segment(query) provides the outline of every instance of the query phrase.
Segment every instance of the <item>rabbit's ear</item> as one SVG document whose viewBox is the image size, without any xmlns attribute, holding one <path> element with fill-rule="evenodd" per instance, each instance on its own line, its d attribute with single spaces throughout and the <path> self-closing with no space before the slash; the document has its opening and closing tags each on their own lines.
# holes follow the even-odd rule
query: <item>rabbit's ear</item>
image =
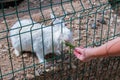
<svg viewBox="0 0 120 80">
<path fill-rule="evenodd" d="M 60 26 L 61 26 L 62 23 L 62 26 L 65 26 L 64 17 L 56 18 L 56 16 L 55 15 L 51 13 L 50 15 L 53 22 L 53 25 Z"/>
<path fill-rule="evenodd" d="M 56 18 L 54 14 L 51 13 L 50 15 L 52 20 L 52 24 L 54 25 L 58 25 L 56 24 L 60 22 L 60 20 Z"/>
</svg>

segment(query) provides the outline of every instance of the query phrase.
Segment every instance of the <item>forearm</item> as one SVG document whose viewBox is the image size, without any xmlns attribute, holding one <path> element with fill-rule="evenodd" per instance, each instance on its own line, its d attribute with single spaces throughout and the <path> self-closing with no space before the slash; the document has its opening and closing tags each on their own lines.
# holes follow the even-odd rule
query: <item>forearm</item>
<svg viewBox="0 0 120 80">
<path fill-rule="evenodd" d="M 115 39 L 111 41 L 110 41 L 103 45 L 102 46 L 91 49 L 86 49 L 86 53 L 90 53 L 89 54 L 93 56 L 91 57 L 100 57 L 113 56 L 120 56 L 120 37 Z M 91 51 L 90 52 L 90 50 L 91 50 Z"/>
</svg>

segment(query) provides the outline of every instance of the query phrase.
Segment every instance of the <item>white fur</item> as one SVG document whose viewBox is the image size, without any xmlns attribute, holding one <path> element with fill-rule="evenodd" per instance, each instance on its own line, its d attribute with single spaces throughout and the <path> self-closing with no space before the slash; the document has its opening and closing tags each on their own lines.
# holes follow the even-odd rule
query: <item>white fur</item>
<svg viewBox="0 0 120 80">
<path fill-rule="evenodd" d="M 44 60 L 44 55 L 45 55 L 49 53 L 53 52 L 53 48 L 52 48 L 54 45 L 54 52 L 58 53 L 56 54 L 60 53 L 61 49 L 61 47 L 62 41 L 66 40 L 68 41 L 72 41 L 72 34 L 70 30 L 65 26 L 63 21 L 62 20 L 57 18 L 58 19 L 54 19 L 53 26 L 44 27 L 46 26 L 39 24 L 41 23 L 36 23 L 36 22 L 29 19 L 26 19 L 18 21 L 13 25 L 10 32 L 10 36 L 12 36 L 11 39 L 13 47 L 14 47 L 16 56 L 19 56 L 22 50 L 23 51 L 32 51 L 32 46 L 33 48 L 33 49 L 37 56 L 40 62 L 43 62 Z M 61 27 L 61 23 L 58 22 L 63 22 Z M 54 15 L 51 15 L 51 19 L 53 16 Z M 62 31 L 61 33 L 61 29 L 62 27 Z M 42 29 L 40 28 L 45 27 Z M 55 24 L 58 23 L 60 24 Z M 53 32 L 52 30 L 53 27 Z M 30 31 L 33 30 L 35 31 Z M 53 34 L 53 39 L 52 37 Z M 53 40 L 53 44 L 52 42 Z M 44 48 L 44 52 L 43 50 Z"/>
</svg>

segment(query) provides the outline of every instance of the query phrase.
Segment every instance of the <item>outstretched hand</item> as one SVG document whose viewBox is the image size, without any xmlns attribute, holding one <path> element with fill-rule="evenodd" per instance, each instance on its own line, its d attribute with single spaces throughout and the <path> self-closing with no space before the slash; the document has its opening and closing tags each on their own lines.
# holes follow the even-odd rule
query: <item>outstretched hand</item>
<svg viewBox="0 0 120 80">
<path fill-rule="evenodd" d="M 90 61 L 92 59 L 88 53 L 87 55 L 87 50 L 91 48 L 89 48 L 77 47 L 74 49 L 74 55 L 79 59 L 84 62 Z"/>
</svg>

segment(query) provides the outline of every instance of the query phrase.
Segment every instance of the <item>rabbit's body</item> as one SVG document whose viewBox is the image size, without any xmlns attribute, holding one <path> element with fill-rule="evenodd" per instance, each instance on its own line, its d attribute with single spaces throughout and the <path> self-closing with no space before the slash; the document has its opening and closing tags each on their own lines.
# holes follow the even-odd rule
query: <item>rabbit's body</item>
<svg viewBox="0 0 120 80">
<path fill-rule="evenodd" d="M 63 33 L 61 33 L 61 27 L 56 25 L 57 26 L 54 26 L 50 27 L 52 26 L 45 27 L 45 26 L 28 19 L 24 19 L 26 20 L 21 20 L 15 23 L 11 29 L 13 29 L 10 32 L 12 44 L 15 49 L 15 52 L 16 56 L 19 56 L 21 51 L 31 51 L 35 52 L 40 62 L 43 62 L 44 60 L 44 55 L 45 55 L 54 51 L 57 54 L 59 54 L 61 50 L 61 45 L 64 38 L 64 35 L 66 35 L 66 40 L 72 39 L 72 35 L 70 31 L 67 27 L 63 27 Z M 17 28 L 19 29 L 14 29 Z M 16 36 L 11 36 L 14 35 Z M 16 34 L 18 35 L 15 35 Z"/>
</svg>

